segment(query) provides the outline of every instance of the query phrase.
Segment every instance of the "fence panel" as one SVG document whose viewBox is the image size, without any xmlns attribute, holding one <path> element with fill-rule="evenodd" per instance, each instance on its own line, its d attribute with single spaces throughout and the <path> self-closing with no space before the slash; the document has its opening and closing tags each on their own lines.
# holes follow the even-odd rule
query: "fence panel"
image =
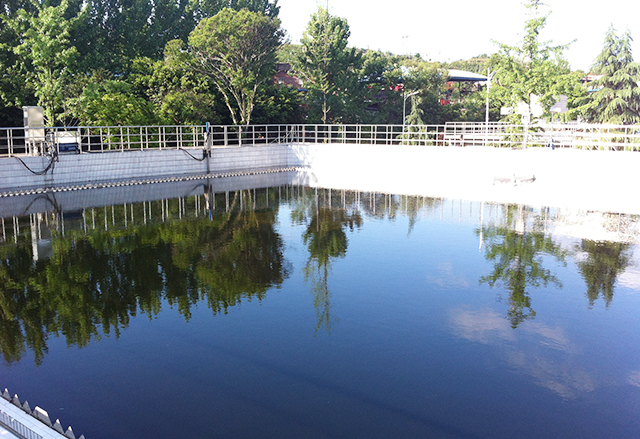
<svg viewBox="0 0 640 439">
<path fill-rule="evenodd" d="M 436 146 L 443 147 L 497 147 L 520 148 L 540 147 L 571 148 L 589 150 L 640 151 L 640 126 L 571 124 L 510 125 L 498 122 L 480 123 L 456 122 L 443 125 L 337 125 L 322 124 L 226 126 L 222 125 L 200 126 L 116 126 L 90 127 L 58 127 L 29 129 L 19 128 L 0 128 L 0 157 L 39 155 L 58 153 L 94 153 L 114 151 L 144 151 L 152 149 L 210 148 L 225 147 L 256 146 L 287 143 L 339 143 L 356 144 Z"/>
</svg>

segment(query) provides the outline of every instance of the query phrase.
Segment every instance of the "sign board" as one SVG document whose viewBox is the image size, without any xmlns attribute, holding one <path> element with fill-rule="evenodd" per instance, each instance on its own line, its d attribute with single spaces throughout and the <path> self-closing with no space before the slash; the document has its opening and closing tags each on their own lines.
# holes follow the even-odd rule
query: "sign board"
<svg viewBox="0 0 640 439">
<path fill-rule="evenodd" d="M 563 113 L 567 111 L 567 96 L 565 95 L 561 95 L 559 101 L 557 102 L 550 108 L 550 112 L 555 113 Z"/>
<path fill-rule="evenodd" d="M 530 114 L 530 109 L 528 104 L 521 102 L 517 104 L 517 114 L 523 115 L 528 114 Z"/>
</svg>

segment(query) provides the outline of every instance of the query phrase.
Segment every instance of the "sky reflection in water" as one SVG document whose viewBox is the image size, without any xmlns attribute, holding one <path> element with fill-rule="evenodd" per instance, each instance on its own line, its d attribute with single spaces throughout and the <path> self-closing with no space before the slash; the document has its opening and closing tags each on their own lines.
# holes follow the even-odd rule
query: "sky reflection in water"
<svg viewBox="0 0 640 439">
<path fill-rule="evenodd" d="M 640 361 L 638 309 L 640 305 L 636 217 L 379 194 L 283 187 L 89 209 L 66 217 L 63 237 L 60 216 L 54 212 L 20 219 L 22 231 L 6 226 L 1 245 L 0 344 L 5 362 L 1 384 L 91 438 L 238 437 L 633 437 L 640 429 Z M 613 241 L 588 239 L 605 236 Z"/>
</svg>

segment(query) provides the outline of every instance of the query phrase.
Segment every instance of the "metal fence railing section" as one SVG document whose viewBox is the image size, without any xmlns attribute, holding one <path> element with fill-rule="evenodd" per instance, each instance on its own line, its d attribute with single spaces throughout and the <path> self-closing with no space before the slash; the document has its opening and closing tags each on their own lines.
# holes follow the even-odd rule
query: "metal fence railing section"
<svg viewBox="0 0 640 439">
<path fill-rule="evenodd" d="M 502 123 L 467 123 L 463 122 L 440 125 L 265 125 L 231 126 L 223 125 L 74 127 L 23 128 L 0 128 L 0 156 L 26 156 L 49 155 L 61 153 L 89 153 L 119 151 L 231 147 L 297 143 L 330 143 L 464 147 L 472 146 L 517 148 L 538 147 L 571 148 L 593 150 L 640 151 L 640 126 L 579 124 L 510 125 Z"/>
</svg>

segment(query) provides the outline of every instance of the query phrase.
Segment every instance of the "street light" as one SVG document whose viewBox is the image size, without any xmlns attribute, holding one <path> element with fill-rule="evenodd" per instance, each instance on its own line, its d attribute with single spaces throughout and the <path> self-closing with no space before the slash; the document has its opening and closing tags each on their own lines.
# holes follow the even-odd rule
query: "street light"
<svg viewBox="0 0 640 439">
<path fill-rule="evenodd" d="M 489 94 L 491 85 L 491 81 L 493 78 L 496 72 L 492 72 L 491 73 L 489 69 L 487 69 L 487 86 L 486 103 L 486 107 L 485 122 L 488 127 L 489 117 Z"/>
<path fill-rule="evenodd" d="M 487 77 L 486 98 L 486 102 L 485 125 L 485 147 L 488 141 L 489 121 L 489 94 L 491 85 L 491 81 L 497 71 L 491 72 L 489 68 L 487 70 Z"/>
<path fill-rule="evenodd" d="M 406 124 L 406 101 L 408 97 L 418 94 L 421 91 L 415 91 L 407 95 L 406 92 L 406 90 L 404 90 L 403 110 L 403 131 L 404 133 L 404 128 Z"/>
</svg>

